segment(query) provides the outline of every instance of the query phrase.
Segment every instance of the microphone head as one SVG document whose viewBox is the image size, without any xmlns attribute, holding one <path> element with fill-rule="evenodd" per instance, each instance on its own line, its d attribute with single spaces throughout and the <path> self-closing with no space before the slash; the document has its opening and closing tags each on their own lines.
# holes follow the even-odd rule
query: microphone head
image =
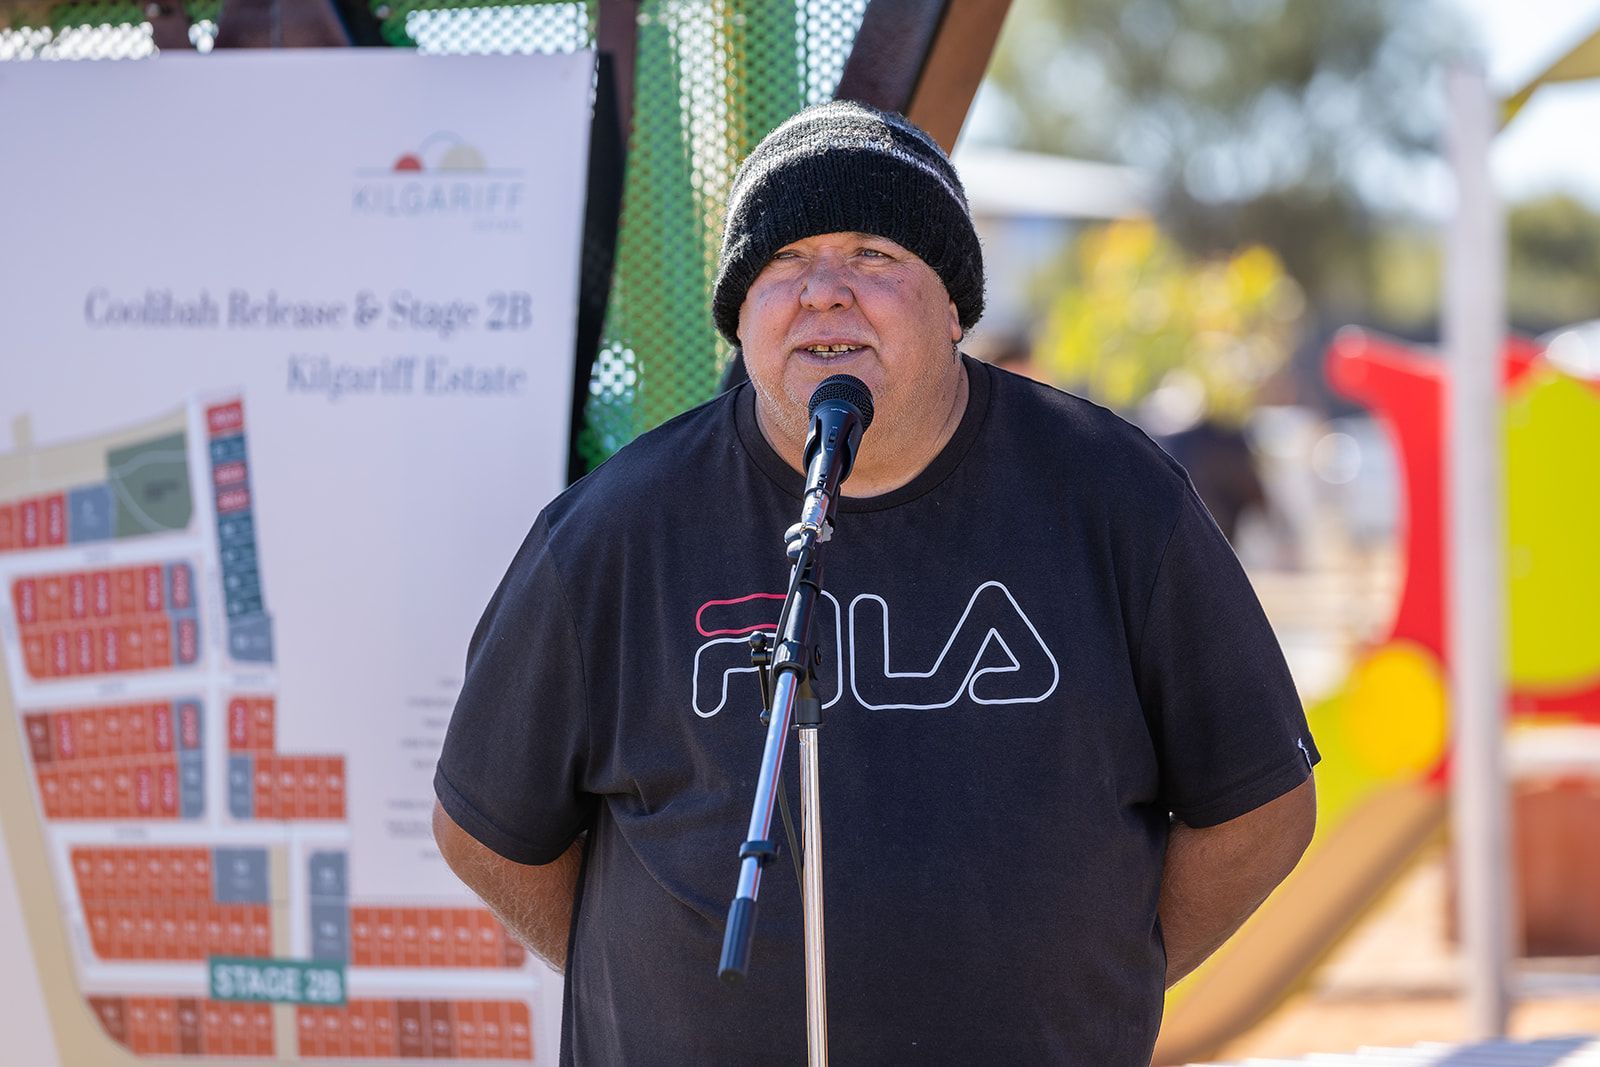
<svg viewBox="0 0 1600 1067">
<path fill-rule="evenodd" d="M 819 406 L 829 401 L 842 400 L 854 406 L 860 412 L 862 432 L 869 427 L 873 418 L 873 404 L 870 390 L 863 382 L 851 375 L 838 374 L 829 377 L 819 384 L 809 401 L 808 416 L 814 418 Z"/>
</svg>

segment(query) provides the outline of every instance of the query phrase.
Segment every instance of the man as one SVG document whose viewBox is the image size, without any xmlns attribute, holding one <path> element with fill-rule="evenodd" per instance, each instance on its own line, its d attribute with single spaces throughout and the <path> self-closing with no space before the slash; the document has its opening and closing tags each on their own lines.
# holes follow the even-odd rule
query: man
<svg viewBox="0 0 1600 1067">
<path fill-rule="evenodd" d="M 940 148 L 903 118 L 837 102 L 797 114 L 753 151 L 734 183 L 713 307 L 720 332 L 741 347 L 752 381 L 650 432 L 556 499 L 541 514 L 480 623 L 437 775 L 436 835 L 446 860 L 537 953 L 567 973 L 563 1062 L 613 1064 L 797 1062 L 805 1053 L 801 908 L 787 855 L 764 877 L 749 980 L 735 988 L 717 982 L 716 967 L 764 737 L 745 638 L 774 622 L 788 574 L 782 534 L 799 516 L 807 400 L 824 377 L 847 371 L 871 388 L 876 411 L 841 499 L 819 618 L 830 1048 L 840 1063 L 1147 1063 L 1166 986 L 1209 954 L 1291 869 L 1311 835 L 1313 748 L 1283 659 L 1242 572 L 1179 469 L 1139 432 L 1094 405 L 963 358 L 955 346 L 982 311 L 982 258 L 958 179 Z"/>
</svg>

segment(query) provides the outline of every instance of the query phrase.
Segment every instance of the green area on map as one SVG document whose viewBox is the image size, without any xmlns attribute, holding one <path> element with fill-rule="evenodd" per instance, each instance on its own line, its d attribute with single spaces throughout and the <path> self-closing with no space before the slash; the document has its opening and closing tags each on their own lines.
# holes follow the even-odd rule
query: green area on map
<svg viewBox="0 0 1600 1067">
<path fill-rule="evenodd" d="M 335 1006 L 342 1006 L 346 1001 L 344 965 L 303 960 L 220 957 L 211 957 L 208 968 L 211 999 L 216 1000 Z"/>
<path fill-rule="evenodd" d="M 112 450 L 108 454 L 108 480 L 115 503 L 115 537 L 143 535 L 187 528 L 193 509 L 184 435 L 179 433 Z"/>
</svg>

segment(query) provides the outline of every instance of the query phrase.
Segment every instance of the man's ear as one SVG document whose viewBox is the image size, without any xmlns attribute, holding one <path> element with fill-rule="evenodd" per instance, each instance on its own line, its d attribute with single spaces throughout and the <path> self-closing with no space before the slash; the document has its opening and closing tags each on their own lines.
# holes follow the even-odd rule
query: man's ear
<svg viewBox="0 0 1600 1067">
<path fill-rule="evenodd" d="M 960 342 L 963 337 L 963 331 L 961 327 L 959 313 L 952 299 L 947 305 L 950 335 L 951 342 Z"/>
</svg>

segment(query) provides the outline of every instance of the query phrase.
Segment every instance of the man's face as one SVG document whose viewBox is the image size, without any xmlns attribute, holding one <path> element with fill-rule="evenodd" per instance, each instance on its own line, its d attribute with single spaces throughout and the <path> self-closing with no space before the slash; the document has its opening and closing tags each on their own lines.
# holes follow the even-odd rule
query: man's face
<svg viewBox="0 0 1600 1067">
<path fill-rule="evenodd" d="M 887 238 L 857 233 L 833 233 L 800 239 L 777 250 L 751 286 L 740 309 L 738 332 L 748 373 L 756 387 L 763 425 L 778 447 L 802 445 L 809 425 L 807 405 L 817 385 L 832 374 L 847 373 L 863 381 L 872 392 L 875 412 L 871 438 L 884 445 L 917 434 L 926 424 L 935 432 L 943 425 L 960 382 L 960 368 L 951 344 L 961 338 L 959 316 L 939 276 L 915 254 Z"/>
</svg>

